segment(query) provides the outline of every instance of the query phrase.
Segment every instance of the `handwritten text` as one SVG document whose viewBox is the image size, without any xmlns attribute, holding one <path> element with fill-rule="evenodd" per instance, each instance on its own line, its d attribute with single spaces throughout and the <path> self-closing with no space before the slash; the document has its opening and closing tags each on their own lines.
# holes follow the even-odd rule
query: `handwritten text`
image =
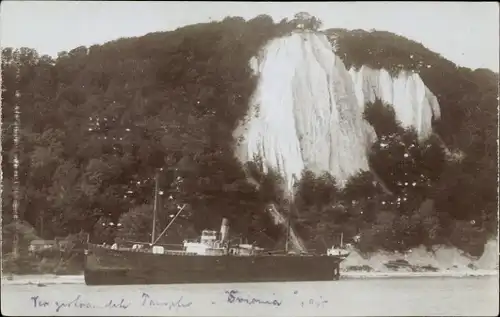
<svg viewBox="0 0 500 317">
<path fill-rule="evenodd" d="M 34 296 L 30 297 L 30 304 L 33 308 L 45 310 L 50 310 L 57 313 L 68 313 L 72 310 L 77 309 L 94 310 L 92 309 L 107 310 L 126 310 L 133 306 L 136 308 L 149 309 L 156 309 L 174 311 L 191 308 L 196 301 L 186 299 L 186 295 L 181 295 L 173 296 L 171 295 L 163 296 L 142 291 L 131 298 L 123 296 L 117 298 L 109 299 L 98 297 L 92 300 L 90 295 L 85 296 L 80 294 L 69 300 L 62 299 L 54 300 L 50 300 L 43 296 Z M 299 308 L 314 308 L 319 309 L 324 308 L 329 301 L 321 296 L 310 297 L 308 293 L 300 293 L 296 290 L 287 296 L 282 297 L 274 293 L 271 295 L 258 295 L 235 289 L 226 290 L 222 293 L 224 297 L 222 302 L 214 298 L 210 299 L 212 305 L 221 304 L 252 306 L 264 306 L 276 308 L 290 305 Z"/>
<path fill-rule="evenodd" d="M 235 303 L 244 303 L 249 305 L 253 305 L 257 304 L 262 305 L 281 306 L 282 303 L 283 302 L 275 299 L 270 300 L 255 298 L 257 297 L 248 296 L 236 295 L 241 292 L 235 290 L 232 290 L 224 292 L 228 295 L 227 298 L 227 302 L 232 304 Z"/>
<path fill-rule="evenodd" d="M 50 308 L 54 307 L 56 312 L 59 312 L 64 309 L 69 308 L 87 309 L 106 308 L 110 308 L 127 309 L 130 305 L 130 303 L 125 301 L 125 299 L 121 299 L 121 300 L 117 302 L 110 300 L 106 303 L 101 305 L 91 303 L 91 302 L 83 300 L 81 295 L 78 295 L 77 297 L 69 301 L 59 301 L 61 300 L 53 301 L 42 300 L 39 296 L 30 297 L 34 308 L 39 308 L 41 307 Z"/>
<path fill-rule="evenodd" d="M 182 295 L 179 299 L 173 300 L 160 300 L 154 299 L 147 293 L 142 292 L 142 300 L 141 305 L 144 306 L 161 306 L 168 307 L 169 310 L 190 307 L 192 304 L 192 302 L 184 302 L 183 296 Z"/>
</svg>

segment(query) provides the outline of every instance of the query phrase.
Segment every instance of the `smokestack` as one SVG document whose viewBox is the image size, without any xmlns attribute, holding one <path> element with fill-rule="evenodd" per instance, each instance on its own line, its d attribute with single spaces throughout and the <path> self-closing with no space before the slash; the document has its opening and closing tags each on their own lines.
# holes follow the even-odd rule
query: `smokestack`
<svg viewBox="0 0 500 317">
<path fill-rule="evenodd" d="M 223 218 L 222 220 L 220 232 L 221 234 L 221 242 L 226 242 L 226 241 L 228 238 L 228 233 L 229 229 L 228 220 L 227 218 Z"/>
</svg>

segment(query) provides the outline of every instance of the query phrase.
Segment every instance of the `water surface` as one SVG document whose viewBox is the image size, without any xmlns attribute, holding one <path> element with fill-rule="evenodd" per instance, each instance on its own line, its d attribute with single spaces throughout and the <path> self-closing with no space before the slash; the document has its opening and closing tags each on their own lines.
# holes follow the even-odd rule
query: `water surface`
<svg viewBox="0 0 500 317">
<path fill-rule="evenodd" d="M 343 279 L 339 281 L 327 282 L 256 283 L 240 284 L 139 285 L 135 286 L 88 286 L 74 281 L 70 284 L 14 285 L 2 285 L 2 314 L 22 316 L 31 315 L 97 315 L 148 316 L 191 315 L 214 316 L 255 316 L 259 315 L 272 316 L 377 316 L 402 315 L 437 316 L 450 315 L 459 316 L 496 316 L 498 312 L 498 276 L 453 278 L 445 277 L 358 279 Z"/>
</svg>

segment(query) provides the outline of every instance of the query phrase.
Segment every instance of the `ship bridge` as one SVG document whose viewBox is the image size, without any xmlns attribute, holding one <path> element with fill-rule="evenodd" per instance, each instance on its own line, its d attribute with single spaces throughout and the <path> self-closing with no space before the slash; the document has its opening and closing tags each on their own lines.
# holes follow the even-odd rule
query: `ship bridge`
<svg viewBox="0 0 500 317">
<path fill-rule="evenodd" d="M 202 244 L 213 245 L 214 243 L 217 239 L 217 231 L 213 230 L 203 230 L 201 236 L 200 241 Z"/>
<path fill-rule="evenodd" d="M 227 251 L 224 245 L 221 241 L 217 239 L 218 232 L 214 230 L 203 229 L 199 242 L 198 240 L 192 241 L 185 240 L 183 245 L 186 252 L 195 254 L 200 255 L 224 255 Z"/>
</svg>

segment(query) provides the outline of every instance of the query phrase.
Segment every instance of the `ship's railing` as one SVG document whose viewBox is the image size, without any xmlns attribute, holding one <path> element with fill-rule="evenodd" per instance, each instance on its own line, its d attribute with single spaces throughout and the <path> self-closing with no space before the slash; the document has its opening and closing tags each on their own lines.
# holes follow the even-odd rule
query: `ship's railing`
<svg viewBox="0 0 500 317">
<path fill-rule="evenodd" d="M 147 243 L 141 243 L 137 242 L 139 243 L 131 243 L 123 244 L 119 246 L 119 249 L 130 248 L 129 245 L 134 245 L 141 246 L 141 247 L 137 249 L 147 249 L 151 247 L 151 245 Z M 93 247 L 97 247 L 110 249 L 114 247 L 111 245 L 105 244 L 107 245 L 89 243 L 86 245 Z M 175 247 L 182 248 L 184 244 L 161 244 L 157 243 L 156 246 L 171 247 Z M 128 245 L 129 246 L 124 246 L 124 245 Z"/>
<path fill-rule="evenodd" d="M 164 250 L 163 254 L 176 255 L 186 255 L 190 253 L 192 252 L 187 253 L 189 252 L 187 252 L 182 250 Z"/>
<path fill-rule="evenodd" d="M 93 244 L 89 244 L 89 246 L 106 249 L 117 251 L 128 251 L 141 253 L 151 253 L 151 249 L 149 248 L 136 248 L 124 247 L 120 247 L 116 249 L 112 249 L 111 246 L 105 245 Z M 187 252 L 183 250 L 164 250 L 163 254 L 174 255 L 196 255 L 196 253 L 192 252 Z"/>
<path fill-rule="evenodd" d="M 252 251 L 247 253 L 242 251 L 241 248 L 238 253 L 235 247 L 230 249 L 234 249 L 234 252 L 229 252 L 229 255 L 240 256 L 250 256 L 254 255 L 267 256 L 277 255 L 300 256 L 313 256 L 317 255 L 328 256 L 327 253 L 320 254 L 312 252 L 300 253 L 296 253 L 290 252 L 288 253 L 283 250 L 248 250 L 242 249 L 246 251 Z M 119 247 L 116 249 L 112 249 L 110 245 L 90 244 L 89 242 L 89 246 L 118 251 L 126 251 L 148 253 L 152 253 L 151 247 L 141 248 Z M 198 255 L 198 253 L 192 252 L 188 252 L 184 250 L 178 250 L 166 249 L 160 254 L 177 255 Z M 343 253 L 339 255 L 344 255 Z"/>
</svg>

